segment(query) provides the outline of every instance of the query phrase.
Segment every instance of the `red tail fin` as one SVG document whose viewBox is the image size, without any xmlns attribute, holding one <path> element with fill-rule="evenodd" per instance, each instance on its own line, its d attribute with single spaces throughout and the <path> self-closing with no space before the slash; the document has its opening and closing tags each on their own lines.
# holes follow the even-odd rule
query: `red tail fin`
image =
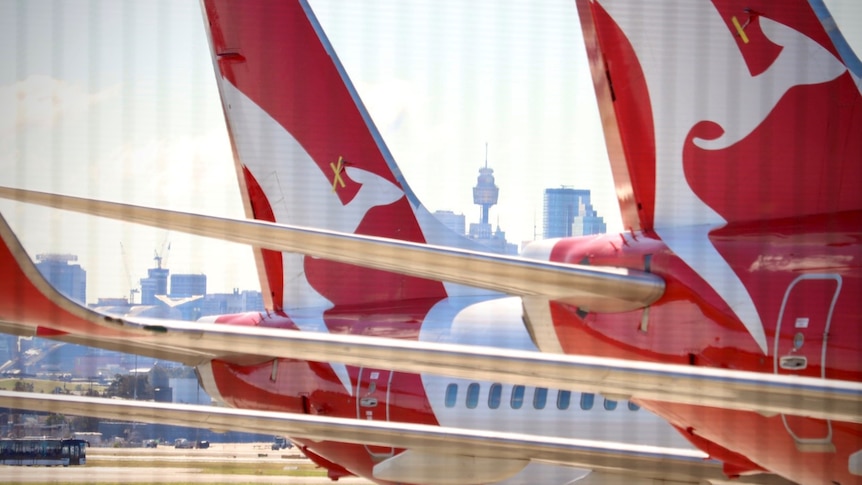
<svg viewBox="0 0 862 485">
<path fill-rule="evenodd" d="M 579 0 L 578 3 L 625 225 L 636 230 L 700 224 L 716 227 L 726 222 L 752 221 L 862 209 L 862 195 L 857 186 L 862 177 L 862 103 L 858 74 L 846 67 L 860 65 L 839 35 L 819 0 L 784 2 L 728 0 L 701 1 L 675 0 L 645 3 L 626 0 Z"/>
<path fill-rule="evenodd" d="M 273 221 L 420 242 L 443 244 L 457 243 L 421 205 L 410 191 L 308 5 L 302 0 L 277 2 L 257 1 L 204 0 L 221 94 L 250 217 Z M 259 251 L 259 260 L 275 308 L 313 306 L 442 297 L 448 294 L 441 283 L 333 263 L 295 255 Z"/>
</svg>

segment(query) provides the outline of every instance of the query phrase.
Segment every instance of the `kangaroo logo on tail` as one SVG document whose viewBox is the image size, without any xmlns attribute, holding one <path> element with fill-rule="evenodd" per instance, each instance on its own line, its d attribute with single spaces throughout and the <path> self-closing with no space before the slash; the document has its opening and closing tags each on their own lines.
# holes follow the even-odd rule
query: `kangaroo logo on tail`
<svg viewBox="0 0 862 485">
<path fill-rule="evenodd" d="M 695 193 L 686 177 L 684 154 L 689 136 L 694 145 L 705 150 L 722 150 L 749 136 L 766 120 L 789 90 L 797 86 L 817 84 L 833 80 L 846 71 L 846 67 L 830 52 L 804 34 L 767 18 L 759 18 L 765 38 L 782 48 L 772 63 L 760 74 L 752 76 L 727 24 L 712 3 L 668 0 L 649 8 L 667 12 L 687 10 L 686 18 L 703 19 L 693 24 L 676 24 L 669 30 L 660 22 L 648 22 L 641 18 L 625 14 L 626 6 L 614 1 L 601 3 L 629 40 L 641 66 L 648 91 L 655 133 L 655 230 L 671 249 L 716 290 L 745 326 L 763 353 L 767 354 L 767 343 L 763 325 L 751 296 L 740 279 L 709 239 L 709 232 L 726 224 L 727 220 Z M 697 130 L 705 125 L 713 127 L 710 132 L 720 132 L 716 137 L 696 136 Z M 654 55 L 657 42 L 661 43 L 661 56 Z"/>
</svg>

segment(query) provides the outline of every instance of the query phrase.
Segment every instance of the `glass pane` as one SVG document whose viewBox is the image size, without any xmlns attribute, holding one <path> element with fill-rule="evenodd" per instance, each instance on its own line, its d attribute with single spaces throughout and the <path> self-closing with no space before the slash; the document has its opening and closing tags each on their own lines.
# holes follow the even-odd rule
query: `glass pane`
<svg viewBox="0 0 862 485">
<path fill-rule="evenodd" d="M 458 385 L 453 383 L 452 383 L 447 386 L 445 396 L 445 400 L 444 400 L 446 408 L 451 408 L 455 406 L 457 398 Z"/>
<path fill-rule="evenodd" d="M 569 408 L 571 399 L 571 391 L 559 391 L 557 397 L 557 408 L 561 410 L 565 410 Z"/>
<path fill-rule="evenodd" d="M 490 386 L 488 401 L 488 405 L 490 409 L 498 409 L 501 403 L 502 385 L 498 383 L 495 383 Z"/>
<path fill-rule="evenodd" d="M 513 409 L 518 409 L 522 408 L 525 391 L 525 387 L 521 385 L 518 385 L 513 387 L 511 399 L 510 404 Z"/>
<path fill-rule="evenodd" d="M 533 405 L 535 409 L 544 409 L 547 399 L 548 390 L 545 388 L 536 388 L 534 394 Z"/>
<path fill-rule="evenodd" d="M 467 395 L 466 402 L 467 408 L 472 409 L 476 408 L 478 404 L 479 392 L 480 388 L 478 383 L 471 383 L 468 387 L 467 391 Z"/>
</svg>

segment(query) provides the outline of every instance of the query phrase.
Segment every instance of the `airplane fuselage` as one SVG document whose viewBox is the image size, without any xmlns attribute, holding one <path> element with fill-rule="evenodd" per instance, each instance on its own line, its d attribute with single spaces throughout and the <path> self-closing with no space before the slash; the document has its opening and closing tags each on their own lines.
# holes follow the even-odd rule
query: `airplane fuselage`
<svg viewBox="0 0 862 485">
<path fill-rule="evenodd" d="M 691 449 L 691 445 L 672 427 L 653 414 L 641 411 L 635 403 L 610 399 L 590 393 L 399 372 L 389 370 L 289 359 L 272 359 L 248 363 L 238 359 L 234 362 L 215 360 L 196 368 L 206 391 L 216 399 L 237 408 L 293 412 L 338 417 L 446 426 L 496 431 Z M 439 300 L 428 313 L 412 311 L 410 306 L 367 308 L 328 312 L 326 319 L 329 332 L 382 335 L 400 338 L 473 344 L 496 333 L 497 344 L 516 349 L 535 349 L 521 321 L 520 298 L 473 298 Z M 296 440 L 308 454 L 328 468 L 332 477 L 352 473 L 379 481 L 380 469 L 375 466 L 404 451 L 384 446 Z M 517 471 L 520 482 L 566 483 L 588 472 L 580 469 L 540 464 L 512 464 L 512 468 L 484 465 L 471 457 L 475 483 L 492 483 L 507 478 Z M 294 328 L 296 324 L 284 313 L 257 314 L 253 313 L 217 318 L 216 322 Z M 442 479 L 444 472 L 437 470 L 438 476 L 428 477 L 400 471 L 399 482 L 424 483 Z M 469 479 L 463 470 L 448 470 L 459 484 Z"/>
<path fill-rule="evenodd" d="M 529 249 L 529 255 L 559 262 L 644 269 L 661 276 L 668 285 L 664 296 L 650 307 L 633 312 L 600 313 L 555 302 L 549 303 L 548 319 L 530 313 L 519 298 L 465 297 L 381 305 L 334 307 L 322 312 L 325 331 L 437 342 L 488 345 L 526 350 L 537 348 L 521 322 L 552 326 L 559 349 L 566 353 L 856 381 L 860 380 L 860 336 L 854 323 L 860 320 L 859 289 L 860 213 L 849 213 L 834 217 L 810 217 L 781 220 L 766 224 L 731 224 L 711 232 L 709 238 L 722 259 L 713 263 L 729 266 L 757 308 L 767 344 L 764 351 L 734 309 L 713 287 L 724 282 L 707 280 L 682 261 L 656 234 L 644 232 L 544 241 Z M 573 437 L 617 440 L 625 434 L 627 403 L 610 412 L 603 406 L 610 401 L 597 397 L 590 413 L 582 407 L 586 394 L 575 393 L 563 399 L 556 390 L 542 391 L 543 411 L 535 407 L 536 388 L 517 391 L 510 385 L 463 381 L 339 365 L 274 359 L 249 366 L 213 361 L 209 391 L 234 406 L 463 427 L 479 426 L 504 431 L 526 430 L 551 435 L 572 429 Z M 859 425 L 792 416 L 764 416 L 756 413 L 649 401 L 637 401 L 678 428 L 693 443 L 726 463 L 729 475 L 767 469 L 813 482 L 826 475 L 846 484 L 858 473 Z M 373 467 L 395 450 L 330 443 L 308 443 L 309 452 L 373 477 Z M 218 322 L 298 329 L 302 327 L 287 314 L 221 317 Z M 614 417 L 590 428 L 576 425 L 578 418 L 598 416 Z M 658 443 L 652 435 L 648 443 L 679 446 L 675 436 Z M 560 399 L 571 401 L 567 410 L 556 409 Z"/>
<path fill-rule="evenodd" d="M 564 353 L 624 358 L 770 373 L 859 381 L 862 376 L 862 337 L 858 323 L 862 320 L 862 303 L 859 298 L 862 213 L 856 211 L 827 216 L 811 216 L 765 222 L 730 224 L 710 232 L 709 239 L 719 255 L 708 264 L 728 266 L 740 283 L 709 279 L 696 272 L 664 244 L 657 234 L 644 232 L 542 242 L 532 255 L 544 254 L 552 261 L 645 269 L 666 279 L 666 294 L 652 306 L 630 313 L 594 313 L 562 304 L 550 303 L 553 330 Z M 692 434 L 735 450 L 767 468 L 789 476 L 801 476 L 811 483 L 828 476 L 841 483 L 859 479 L 860 426 L 792 416 L 763 416 L 756 413 L 702 408 L 649 401 L 643 405 Z M 737 299 L 751 298 L 760 322 L 745 322 L 735 310 L 736 302 L 723 299 L 715 288 L 733 286 Z M 767 345 L 759 346 L 751 327 L 759 324 Z"/>
</svg>

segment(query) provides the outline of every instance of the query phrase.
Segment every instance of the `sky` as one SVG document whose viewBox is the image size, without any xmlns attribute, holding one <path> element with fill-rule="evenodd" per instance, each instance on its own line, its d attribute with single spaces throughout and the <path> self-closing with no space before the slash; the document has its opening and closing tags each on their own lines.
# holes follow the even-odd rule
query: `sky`
<svg viewBox="0 0 862 485">
<path fill-rule="evenodd" d="M 592 190 L 593 206 L 606 221 L 610 232 L 622 229 L 574 1 L 347 0 L 310 0 L 312 7 L 410 186 L 430 210 L 453 210 L 476 222 L 480 210 L 472 202 L 472 189 L 486 156 L 500 190 L 499 204 L 491 210 L 491 221 L 500 225 L 512 243 L 532 239 L 535 230 L 541 235 L 542 190 L 563 185 Z M 230 217 L 244 217 L 198 0 L 82 1 L 0 0 L 0 49 L 6 62 L 0 67 L 0 185 Z M 88 273 L 88 299 L 127 296 L 159 253 L 173 273 L 206 273 L 210 292 L 258 288 L 256 270 L 249 247 L 0 200 L 0 209 L 32 257 L 47 252 L 74 253 Z M 857 5 L 853 16 L 830 5 L 837 18 L 860 18 Z"/>
</svg>

